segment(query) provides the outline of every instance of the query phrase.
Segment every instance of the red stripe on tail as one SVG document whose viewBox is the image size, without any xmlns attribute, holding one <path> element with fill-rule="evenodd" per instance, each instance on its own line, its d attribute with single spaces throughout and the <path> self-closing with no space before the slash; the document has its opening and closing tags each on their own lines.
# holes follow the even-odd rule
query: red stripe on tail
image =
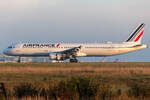
<svg viewBox="0 0 150 100">
<path fill-rule="evenodd" d="M 140 33 L 140 35 L 133 41 L 136 42 L 137 42 L 143 34 L 144 30 Z"/>
</svg>

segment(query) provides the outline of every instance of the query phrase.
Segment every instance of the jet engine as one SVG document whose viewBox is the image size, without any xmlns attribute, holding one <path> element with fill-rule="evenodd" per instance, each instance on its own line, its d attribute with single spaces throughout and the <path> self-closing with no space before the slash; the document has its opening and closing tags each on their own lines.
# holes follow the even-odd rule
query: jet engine
<svg viewBox="0 0 150 100">
<path fill-rule="evenodd" d="M 57 53 L 53 53 L 53 52 L 49 54 L 50 60 L 58 60 L 58 61 L 67 59 L 68 58 L 66 54 Z"/>
<path fill-rule="evenodd" d="M 51 60 L 61 60 L 62 56 L 60 53 L 53 53 L 53 52 L 49 54 Z"/>
</svg>

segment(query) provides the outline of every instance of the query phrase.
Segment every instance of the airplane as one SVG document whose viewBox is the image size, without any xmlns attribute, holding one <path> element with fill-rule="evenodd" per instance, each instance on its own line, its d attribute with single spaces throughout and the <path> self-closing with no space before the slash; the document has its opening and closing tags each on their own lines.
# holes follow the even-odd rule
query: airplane
<svg viewBox="0 0 150 100">
<path fill-rule="evenodd" d="M 139 25 L 138 25 L 136 29 L 130 34 L 127 40 L 123 42 L 118 44 L 114 44 L 110 42 L 106 43 L 92 43 L 88 44 L 80 43 L 82 44 L 76 43 L 71 44 L 59 43 L 40 43 L 42 44 L 36 43 L 21 43 L 14 45 L 9 46 L 8 48 L 4 49 L 3 53 L 6 55 L 11 56 L 15 56 L 19 57 L 18 63 L 19 61 L 20 63 L 20 58 L 23 57 L 49 57 L 52 62 L 60 62 L 64 61 L 68 59 L 73 63 L 77 63 L 78 61 L 77 57 L 103 57 L 119 55 L 128 53 L 144 49 L 145 48 L 147 48 L 147 45 L 141 43 L 142 38 L 143 36 L 144 28 L 145 24 L 143 23 Z"/>
</svg>

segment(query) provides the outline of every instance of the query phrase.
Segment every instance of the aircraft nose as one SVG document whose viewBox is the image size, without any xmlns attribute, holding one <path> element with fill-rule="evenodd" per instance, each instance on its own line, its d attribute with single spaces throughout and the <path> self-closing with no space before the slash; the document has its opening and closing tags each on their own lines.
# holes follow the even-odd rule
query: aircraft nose
<svg viewBox="0 0 150 100">
<path fill-rule="evenodd" d="M 9 49 L 4 49 L 3 52 L 3 54 L 7 55 L 11 55 L 9 54 L 11 53 Z"/>
<path fill-rule="evenodd" d="M 7 54 L 8 50 L 7 52 L 7 49 L 4 49 L 3 52 L 3 54 Z"/>
</svg>

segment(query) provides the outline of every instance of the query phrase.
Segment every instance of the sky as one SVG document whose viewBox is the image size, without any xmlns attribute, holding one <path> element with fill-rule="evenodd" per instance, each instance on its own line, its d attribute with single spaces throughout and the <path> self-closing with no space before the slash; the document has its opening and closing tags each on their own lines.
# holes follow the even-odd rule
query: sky
<svg viewBox="0 0 150 100">
<path fill-rule="evenodd" d="M 16 43 L 22 42 L 43 43 L 47 42 L 66 43 L 96 43 L 103 43 L 107 41 L 111 41 L 115 43 L 122 42 L 126 40 L 128 36 L 137 25 L 144 22 L 146 24 L 145 29 L 143 43 L 149 45 L 150 43 L 149 35 L 150 29 L 150 15 L 149 11 L 150 7 L 150 0 L 0 0 L 0 52 L 9 45 Z M 149 48 L 133 53 L 117 56 L 109 57 L 105 60 L 110 61 L 116 59 L 120 59 L 120 61 L 131 61 L 149 62 L 150 58 Z M 86 58 L 92 61 L 99 61 L 103 58 Z"/>
</svg>

